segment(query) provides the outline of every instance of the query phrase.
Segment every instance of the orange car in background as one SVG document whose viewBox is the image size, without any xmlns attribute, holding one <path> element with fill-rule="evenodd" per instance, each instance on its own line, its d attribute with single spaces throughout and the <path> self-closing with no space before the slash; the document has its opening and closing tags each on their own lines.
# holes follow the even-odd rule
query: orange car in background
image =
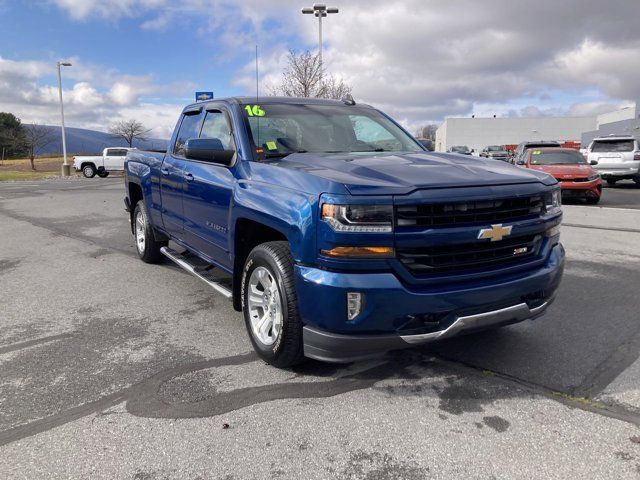
<svg viewBox="0 0 640 480">
<path fill-rule="evenodd" d="M 602 192 L 602 182 L 599 174 L 585 159 L 578 151 L 568 148 L 547 147 L 529 149 L 517 164 L 548 173 L 557 179 L 561 186 L 563 199 L 585 199 L 587 203 L 594 204 L 599 202 Z"/>
</svg>

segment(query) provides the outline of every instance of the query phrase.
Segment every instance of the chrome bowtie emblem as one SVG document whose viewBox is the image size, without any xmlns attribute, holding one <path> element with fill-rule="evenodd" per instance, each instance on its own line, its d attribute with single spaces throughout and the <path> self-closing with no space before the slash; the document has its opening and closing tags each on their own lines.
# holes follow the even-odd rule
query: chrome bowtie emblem
<svg viewBox="0 0 640 480">
<path fill-rule="evenodd" d="M 505 237 L 511 234 L 512 226 L 506 226 L 506 227 L 501 224 L 494 224 L 489 228 L 485 228 L 480 230 L 477 239 L 490 239 L 492 242 L 501 240 Z"/>
</svg>

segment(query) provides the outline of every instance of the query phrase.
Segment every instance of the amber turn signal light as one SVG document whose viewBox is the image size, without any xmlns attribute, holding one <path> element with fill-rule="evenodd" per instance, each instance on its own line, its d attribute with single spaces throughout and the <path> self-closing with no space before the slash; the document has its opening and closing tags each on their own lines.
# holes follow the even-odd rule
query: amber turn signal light
<svg viewBox="0 0 640 480">
<path fill-rule="evenodd" d="M 394 257 L 394 249 L 391 247 L 369 246 L 360 246 L 356 247 L 352 246 L 341 246 L 339 247 L 335 247 L 329 250 L 321 250 L 321 253 L 326 256 L 333 257 L 337 257 L 376 258 L 390 258 Z"/>
</svg>

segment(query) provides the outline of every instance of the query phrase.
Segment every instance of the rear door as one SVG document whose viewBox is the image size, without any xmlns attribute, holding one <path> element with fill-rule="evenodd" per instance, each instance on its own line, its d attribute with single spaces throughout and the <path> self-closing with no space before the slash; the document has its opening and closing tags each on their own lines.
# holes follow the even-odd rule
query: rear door
<svg viewBox="0 0 640 480">
<path fill-rule="evenodd" d="M 104 169 L 111 171 L 124 171 L 124 163 L 127 152 L 127 150 L 123 148 L 108 148 L 104 157 Z"/>
<path fill-rule="evenodd" d="M 183 112 L 181 123 L 172 148 L 167 153 L 161 166 L 160 183 L 163 225 L 166 231 L 176 238 L 184 241 L 184 218 L 183 197 L 185 158 L 185 144 L 188 139 L 197 137 L 199 132 L 203 115 L 201 107 Z"/>
<path fill-rule="evenodd" d="M 188 244 L 192 246 L 222 266 L 231 267 L 229 255 L 229 212 L 235 178 L 229 167 L 213 163 L 187 159 L 185 165 L 185 179 L 183 201 L 185 213 L 184 233 Z M 223 105 L 209 105 L 205 114 L 199 138 L 214 138 L 219 140 L 223 148 L 229 150 L 236 150 L 229 113 Z"/>
</svg>

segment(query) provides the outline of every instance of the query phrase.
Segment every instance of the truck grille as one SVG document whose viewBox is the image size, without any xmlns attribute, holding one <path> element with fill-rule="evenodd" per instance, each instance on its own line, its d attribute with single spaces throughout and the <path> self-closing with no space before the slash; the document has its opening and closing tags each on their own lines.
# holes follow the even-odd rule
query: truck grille
<svg viewBox="0 0 640 480">
<path fill-rule="evenodd" d="M 475 201 L 438 204 L 401 205 L 396 207 L 396 223 L 398 227 L 411 226 L 448 227 L 463 224 L 486 224 L 494 222 L 506 222 L 536 217 L 543 213 L 544 203 L 542 196 L 536 196 L 483 201 Z"/>
<path fill-rule="evenodd" d="M 516 263 L 520 263 L 537 255 L 541 244 L 542 235 L 529 235 L 515 238 L 511 238 L 495 242 L 477 242 L 458 245 L 446 245 L 412 248 L 397 248 L 397 255 L 402 264 L 414 275 L 441 273 L 463 270 L 485 269 L 497 266 L 504 266 Z"/>
</svg>

